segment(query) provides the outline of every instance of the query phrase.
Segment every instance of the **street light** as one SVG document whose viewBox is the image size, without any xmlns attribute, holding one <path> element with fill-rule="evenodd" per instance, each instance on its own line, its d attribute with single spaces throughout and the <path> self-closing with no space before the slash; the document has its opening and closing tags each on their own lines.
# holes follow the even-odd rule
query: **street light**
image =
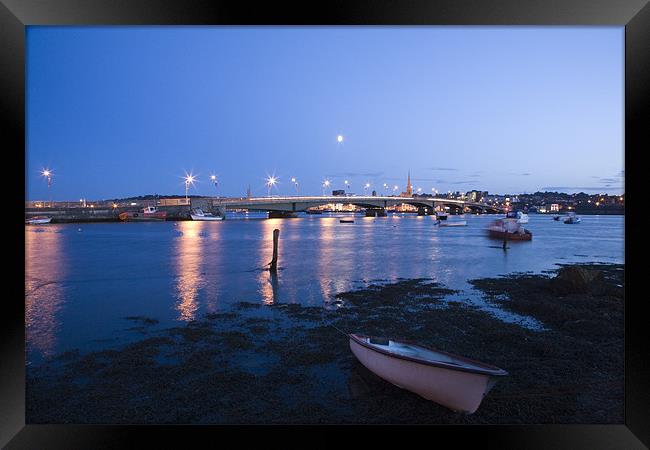
<svg viewBox="0 0 650 450">
<path fill-rule="evenodd" d="M 52 183 L 53 172 L 47 168 L 46 168 L 42 170 L 41 175 L 47 179 L 48 191 L 48 195 L 50 198 L 50 207 L 52 206 L 51 189 L 50 190 Z"/>
<path fill-rule="evenodd" d="M 299 185 L 296 178 L 292 176 L 291 181 L 293 183 L 296 190 L 296 193 L 298 193 L 298 187 Z"/>
<path fill-rule="evenodd" d="M 344 181 L 346 188 L 346 190 L 350 191 L 349 190 L 350 186 L 349 185 L 349 181 L 347 180 Z"/>
<path fill-rule="evenodd" d="M 211 182 L 213 183 L 217 192 L 217 197 L 219 196 L 218 193 L 218 183 L 216 175 L 212 174 L 210 177 Z"/>
<path fill-rule="evenodd" d="M 365 182 L 367 183 L 364 186 L 364 191 L 367 196 L 367 192 L 370 187 L 370 183 L 369 182 Z"/>
<path fill-rule="evenodd" d="M 326 179 L 323 182 L 322 186 L 323 188 L 323 196 L 325 196 L 325 193 L 327 189 L 330 185 L 330 180 Z"/>
<path fill-rule="evenodd" d="M 267 188 L 268 186 L 269 198 L 272 194 L 272 189 L 278 182 L 278 177 L 276 177 L 273 175 L 267 177 L 266 182 Z"/>
<path fill-rule="evenodd" d="M 399 188 L 398 185 L 394 185 L 393 188 L 393 193 L 396 194 Z"/>
<path fill-rule="evenodd" d="M 186 174 L 185 179 L 186 203 L 190 204 L 189 203 L 189 199 L 188 196 L 189 186 L 194 184 L 195 180 L 196 180 L 196 176 L 190 173 L 191 174 Z"/>
<path fill-rule="evenodd" d="M 341 134 L 337 135 L 337 143 L 341 144 L 342 142 L 343 144 L 344 138 Z"/>
</svg>

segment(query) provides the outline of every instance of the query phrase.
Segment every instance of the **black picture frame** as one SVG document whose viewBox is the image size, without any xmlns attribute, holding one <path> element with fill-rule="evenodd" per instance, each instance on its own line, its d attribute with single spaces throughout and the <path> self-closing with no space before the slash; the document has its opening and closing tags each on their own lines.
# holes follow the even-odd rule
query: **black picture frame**
<svg viewBox="0 0 650 450">
<path fill-rule="evenodd" d="M 23 162 L 23 171 L 4 171 L 11 186 L 25 185 L 25 32 L 28 25 L 292 25 L 603 25 L 625 26 L 625 141 L 626 203 L 633 206 L 626 209 L 625 234 L 625 259 L 633 261 L 639 256 L 636 244 L 643 222 L 639 219 L 640 189 L 636 184 L 644 167 L 635 161 L 648 147 L 648 101 L 650 90 L 650 7 L 647 0 L 496 0 L 492 1 L 458 0 L 430 1 L 349 0 L 345 1 L 275 2 L 175 0 L 50 0 L 3 0 L 0 4 L 0 75 L 4 154 Z M 452 436 L 454 444 L 469 441 L 499 448 L 644 448 L 650 444 L 650 397 L 648 385 L 650 379 L 649 336 L 646 316 L 641 311 L 645 296 L 634 292 L 644 269 L 640 264 L 626 264 L 625 295 L 625 424 L 619 425 L 440 426 L 434 426 L 435 440 Z M 7 282 L 1 314 L 9 320 L 1 329 L 0 354 L 0 445 L 9 448 L 70 448 L 139 447 L 155 441 L 165 442 L 165 447 L 180 445 L 187 447 L 198 439 L 210 438 L 225 430 L 246 431 L 239 427 L 176 426 L 142 426 L 25 425 L 24 288 L 21 265 L 15 263 L 17 274 Z M 24 259 L 24 224 L 21 220 L 25 197 L 17 192 L 11 198 L 11 226 L 12 259 Z M 338 434 L 313 427 L 301 427 L 337 441 Z M 238 433 L 241 446 L 246 437 L 255 438 L 253 433 Z M 276 427 L 253 427 L 264 432 L 276 431 Z"/>
</svg>

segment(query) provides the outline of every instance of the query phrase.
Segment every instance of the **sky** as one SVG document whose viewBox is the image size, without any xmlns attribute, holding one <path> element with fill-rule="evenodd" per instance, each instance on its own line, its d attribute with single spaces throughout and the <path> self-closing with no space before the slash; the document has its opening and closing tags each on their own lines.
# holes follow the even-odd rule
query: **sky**
<svg viewBox="0 0 650 450">
<path fill-rule="evenodd" d="M 192 195 L 245 196 L 249 185 L 253 195 L 267 195 L 266 176 L 279 177 L 272 195 L 322 195 L 324 179 L 330 180 L 330 189 L 343 189 L 347 179 L 350 192 L 363 194 L 366 182 L 380 195 L 391 191 L 395 184 L 403 192 L 409 170 L 413 187 L 425 193 L 478 190 L 501 194 L 549 191 L 621 194 L 624 184 L 624 27 L 51 27 L 27 27 L 27 98 L 26 199 L 95 200 L 151 194 L 185 195 L 184 174 L 194 173 L 198 181 L 189 189 Z M 46 167 L 53 172 L 51 188 L 40 172 Z M 217 176 L 217 186 L 210 181 L 212 173 Z"/>
</svg>

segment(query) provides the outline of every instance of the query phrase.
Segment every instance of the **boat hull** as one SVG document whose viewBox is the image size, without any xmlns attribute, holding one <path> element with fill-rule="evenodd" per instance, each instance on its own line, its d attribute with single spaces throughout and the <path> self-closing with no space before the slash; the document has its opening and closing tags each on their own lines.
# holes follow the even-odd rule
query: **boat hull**
<svg viewBox="0 0 650 450">
<path fill-rule="evenodd" d="M 490 375 L 467 372 L 428 365 L 387 355 L 362 345 L 351 337 L 350 342 L 351 351 L 365 367 L 383 379 L 399 387 L 410 391 L 426 399 L 444 406 L 452 410 L 471 414 L 477 410 L 485 395 L 493 385 L 494 381 Z"/>
<path fill-rule="evenodd" d="M 488 232 L 490 237 L 496 239 L 504 240 L 505 239 L 511 241 L 528 241 L 532 240 L 532 233 L 528 232 L 524 233 L 515 233 L 509 232 L 490 229 Z"/>
<path fill-rule="evenodd" d="M 31 225 L 35 225 L 46 224 L 50 223 L 52 219 L 50 218 L 31 218 L 33 219 L 28 219 L 26 220 L 26 224 Z"/>
<path fill-rule="evenodd" d="M 445 221 L 438 224 L 442 227 L 454 227 L 467 226 L 467 221 Z"/>
<path fill-rule="evenodd" d="M 192 220 L 199 221 L 220 221 L 225 220 L 223 216 L 205 216 L 191 214 L 191 216 Z"/>
<path fill-rule="evenodd" d="M 119 219 L 123 221 L 165 221 L 167 213 L 165 212 L 158 212 L 151 214 L 145 214 L 141 212 L 124 212 L 119 215 Z"/>
</svg>

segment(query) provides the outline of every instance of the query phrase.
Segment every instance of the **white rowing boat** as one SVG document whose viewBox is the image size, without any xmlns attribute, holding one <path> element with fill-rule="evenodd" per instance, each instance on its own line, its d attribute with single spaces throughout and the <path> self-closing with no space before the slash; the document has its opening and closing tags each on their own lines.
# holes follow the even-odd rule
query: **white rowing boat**
<svg viewBox="0 0 650 450">
<path fill-rule="evenodd" d="M 508 375 L 505 370 L 460 356 L 424 347 L 413 343 L 353 334 L 348 334 L 351 351 L 365 367 L 380 377 L 399 387 L 410 391 L 453 410 L 470 414 L 476 411 L 485 396 L 495 384 L 498 377 Z"/>
<path fill-rule="evenodd" d="M 52 219 L 51 217 L 39 216 L 35 216 L 33 217 L 25 220 L 25 223 L 31 225 L 45 224 L 50 223 Z"/>
<path fill-rule="evenodd" d="M 450 227 L 467 226 L 467 221 L 465 220 L 449 220 L 445 221 L 439 222 L 438 226 L 445 227 Z"/>
<path fill-rule="evenodd" d="M 192 220 L 199 221 L 219 221 L 224 220 L 225 217 L 212 214 L 213 213 L 205 213 L 201 208 L 196 208 L 190 213 Z"/>
</svg>

